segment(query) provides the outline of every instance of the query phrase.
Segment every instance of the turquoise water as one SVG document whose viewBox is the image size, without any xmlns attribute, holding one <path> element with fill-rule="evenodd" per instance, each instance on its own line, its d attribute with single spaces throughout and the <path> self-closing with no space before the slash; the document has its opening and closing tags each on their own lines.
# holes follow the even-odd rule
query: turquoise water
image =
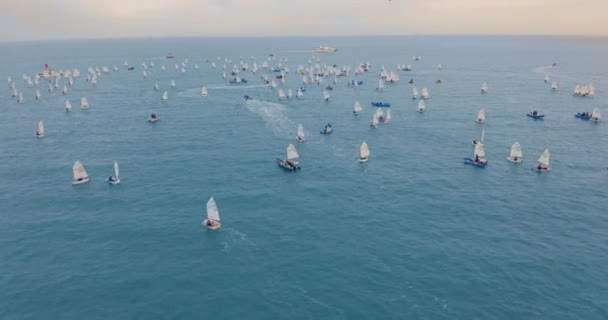
<svg viewBox="0 0 608 320">
<path fill-rule="evenodd" d="M 0 232 L 0 319 L 590 319 L 608 319 L 608 223 L 606 123 L 595 124 L 575 119 L 572 114 L 598 106 L 608 115 L 607 93 L 608 79 L 608 41 L 604 39 L 521 37 L 377 37 L 353 38 L 149 39 L 14 43 L 1 44 L 0 75 L 13 77 L 27 100 L 20 106 L 11 97 L 6 82 L 0 92 Z M 258 76 L 248 75 L 249 85 L 231 88 L 223 78 L 218 56 L 262 62 L 269 52 L 289 60 L 288 88 L 297 89 L 302 78 L 293 73 L 313 56 L 309 50 L 322 43 L 340 48 L 336 54 L 319 55 L 322 64 L 352 65 L 363 60 L 373 63 L 371 72 L 356 77 L 366 83 L 357 89 L 347 88 L 345 77 L 335 86 L 329 105 L 322 102 L 322 88 L 310 84 L 303 100 L 278 102 L 274 91 L 262 86 Z M 60 92 L 49 94 L 44 83 L 40 102 L 33 99 L 34 90 L 25 86 L 20 74 L 37 72 L 45 62 L 58 69 L 79 68 L 82 74 L 68 93 L 75 111 L 66 114 Z M 307 143 L 297 145 L 303 169 L 295 174 L 280 170 L 274 162 L 294 140 L 298 122 L 307 130 Z M 408 62 L 415 68 L 411 73 L 399 72 L 402 81 L 380 93 L 374 91 L 381 64 L 392 70 Z M 472 154 L 471 140 L 479 138 L 483 127 L 489 165 L 485 170 L 464 165 L 462 159 Z M 222 215 L 222 228 L 214 232 L 201 227 L 207 199 L 214 195 Z M 392 102 L 392 123 L 370 130 L 374 99 Z M 425 114 L 417 114 L 407 79 L 414 78 L 416 88 L 428 87 L 431 94 Z M 85 82 L 87 66 L 119 66 L 122 70 L 101 75 L 95 88 Z M 552 150 L 552 173 L 538 174 L 529 169 L 547 146 Z M 93 180 L 86 185 L 71 186 L 73 161 L 81 160 Z M 517 140 L 523 145 L 524 165 L 513 165 L 505 160 L 511 144 Z M 573 98 L 574 85 L 592 83 L 597 87 L 595 98 Z M 112 173 L 114 159 L 120 162 L 122 184 L 111 187 L 103 180 Z M 365 139 L 371 148 L 371 160 L 363 166 L 357 162 L 359 144 Z M 524 115 L 533 107 L 547 115 L 545 121 L 534 121 Z M 489 118 L 484 126 L 473 122 L 480 107 L 485 107 Z M 37 121 L 44 120 L 47 137 L 37 140 L 34 134 Z M 317 134 L 326 121 L 333 124 L 336 132 L 328 137 Z M 545 72 L 560 83 L 555 94 L 543 80 Z M 141 62 L 155 61 L 147 79 L 142 79 Z M 361 117 L 350 115 L 355 99 L 365 106 Z M 186 74 L 178 72 L 173 64 L 190 59 Z M 84 112 L 78 107 L 80 98 L 86 95 L 92 107 Z M 159 113 L 162 119 L 154 124 L 145 122 L 151 112 Z M 121 68 L 125 59 L 137 68 L 132 73 Z M 170 91 L 167 105 L 158 101 L 163 90 Z M 482 96 L 478 88 L 487 80 L 490 92 Z M 199 97 L 203 84 L 209 88 L 209 97 Z M 168 51 L 177 56 L 173 61 L 162 58 Z M 205 59 L 218 62 L 218 69 L 212 69 Z M 412 55 L 422 55 L 422 62 L 411 61 Z M 258 101 L 243 102 L 244 93 Z M 156 80 L 162 91 L 152 91 Z M 178 88 L 168 89 L 171 78 Z"/>
</svg>

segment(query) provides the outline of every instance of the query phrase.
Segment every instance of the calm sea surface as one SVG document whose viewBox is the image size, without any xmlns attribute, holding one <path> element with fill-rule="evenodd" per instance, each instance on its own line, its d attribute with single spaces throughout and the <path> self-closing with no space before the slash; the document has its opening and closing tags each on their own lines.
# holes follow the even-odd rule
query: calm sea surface
<svg viewBox="0 0 608 320">
<path fill-rule="evenodd" d="M 599 106 L 608 116 L 608 39 L 521 37 L 371 37 L 351 38 L 152 39 L 0 43 L 0 111 L 0 318 L 4 320 L 31 319 L 601 319 L 608 319 L 608 123 L 595 124 L 576 119 L 572 114 Z M 264 86 L 260 78 L 267 70 L 243 75 L 250 83 L 233 87 L 222 76 L 223 58 L 261 63 L 273 52 L 276 59 L 287 58 L 290 71 L 284 88 L 298 89 L 302 78 L 294 72 L 315 55 L 309 50 L 323 43 L 340 49 L 335 54 L 317 54 L 321 65 L 372 63 L 370 73 L 339 79 L 327 105 L 323 101 L 321 86 L 309 85 L 303 100 L 278 101 L 276 92 Z M 27 87 L 21 75 L 38 73 L 46 62 L 56 69 L 80 68 L 81 75 L 66 95 L 47 92 L 48 84 L 41 82 L 41 101 L 34 101 L 35 89 Z M 297 145 L 303 170 L 296 173 L 282 172 L 273 161 L 293 142 L 299 122 L 307 129 L 307 143 Z M 484 127 L 488 166 L 483 169 L 463 165 L 463 158 L 472 155 L 471 141 L 479 138 Z M 395 72 L 397 64 L 412 64 L 413 72 L 399 72 L 402 81 L 378 93 L 375 89 L 381 66 Z M 207 199 L 214 196 L 222 216 L 222 229 L 213 232 L 201 227 Z M 373 111 L 370 101 L 391 101 L 392 122 L 370 130 Z M 71 186 L 73 162 L 80 159 L 93 179 L 87 185 Z M 530 170 L 546 147 L 552 150 L 552 172 L 541 175 Z M 409 78 L 417 88 L 428 87 L 427 113 L 417 114 Z M 512 143 L 517 141 L 523 146 L 524 163 L 517 166 L 505 161 Z M 594 98 L 572 98 L 574 86 L 593 82 L 597 89 Z M 112 72 L 100 76 L 96 87 L 85 81 L 88 67 L 108 66 Z M 122 184 L 113 187 L 104 182 L 116 160 L 120 163 Z M 368 164 L 357 163 L 359 144 L 366 139 L 372 153 Z M 17 105 L 5 80 L 11 75 L 26 101 Z M 473 121 L 481 106 L 487 110 L 487 123 L 481 126 Z M 547 116 L 536 122 L 524 115 L 534 107 Z M 45 122 L 46 138 L 37 139 L 34 133 L 38 120 Z M 325 137 L 318 133 L 327 121 L 334 125 L 335 133 Z M 350 114 L 357 99 L 365 107 L 359 118 Z M 560 85 L 555 93 L 543 80 L 546 73 Z M 142 78 L 142 63 L 154 62 L 147 79 Z M 346 86 L 349 78 L 365 81 L 357 90 Z M 153 125 L 145 121 L 153 111 L 162 119 Z M 91 109 L 81 111 L 79 100 L 86 95 Z M 66 97 L 75 105 L 72 113 L 63 111 Z M 174 68 L 188 58 L 185 74 Z M 480 95 L 480 84 L 487 81 L 489 93 Z M 202 85 L 209 87 L 208 98 L 199 96 Z M 159 99 L 163 90 L 170 93 L 165 105 Z M 242 98 L 246 93 L 256 100 L 245 103 Z M 127 72 L 124 61 L 136 68 Z M 152 90 L 157 80 L 162 90 Z M 178 87 L 168 88 L 173 78 Z M 217 62 L 215 70 L 206 60 Z"/>
</svg>

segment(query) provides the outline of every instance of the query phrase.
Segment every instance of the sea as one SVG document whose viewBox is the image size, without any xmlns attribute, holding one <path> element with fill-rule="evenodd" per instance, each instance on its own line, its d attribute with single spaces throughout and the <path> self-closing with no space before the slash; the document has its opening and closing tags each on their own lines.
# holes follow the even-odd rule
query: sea
<svg viewBox="0 0 608 320">
<path fill-rule="evenodd" d="M 579 120 L 573 114 L 598 108 L 608 116 L 608 38 L 517 36 L 372 36 L 368 37 L 175 38 L 76 40 L 0 43 L 0 178 L 0 319 L 506 319 L 608 319 L 608 123 Z M 350 66 L 352 73 L 333 84 L 333 77 L 323 78 L 322 85 L 308 84 L 303 98 L 279 101 L 277 93 L 262 82 L 264 73 L 279 83 L 273 70 L 240 72 L 248 84 L 229 85 L 230 71 L 239 61 L 289 67 L 284 91 L 302 86 L 297 66 Z M 41 72 L 45 63 L 55 70 L 80 69 L 81 75 L 63 96 L 60 90 L 68 81 L 61 78 L 59 89 L 49 94 L 47 81 L 40 81 L 41 100 L 34 100 L 35 88 L 28 88 L 21 75 Z M 473 156 L 472 142 L 483 133 L 488 166 L 481 168 L 465 165 L 462 159 Z M 392 122 L 372 129 L 373 100 L 391 102 Z M 275 158 L 285 158 L 288 144 L 297 146 L 302 170 L 290 173 L 278 167 Z M 214 231 L 202 226 L 210 196 L 218 203 L 222 227 Z M 72 186 L 72 165 L 79 159 L 92 179 L 89 183 Z M 399 74 L 400 82 L 375 91 L 381 67 Z M 418 100 L 411 100 L 413 86 L 430 90 L 426 113 L 416 113 Z M 551 172 L 541 174 L 530 169 L 547 147 L 551 152 Z M 516 165 L 506 159 L 515 140 L 522 145 L 524 162 Z M 111 71 L 100 75 L 96 87 L 86 81 L 87 69 L 105 66 Z M 595 97 L 573 97 L 574 86 L 594 83 Z M 113 173 L 114 160 L 119 162 L 122 183 L 111 186 L 104 180 Z M 12 98 L 6 79 L 11 76 L 24 98 L 22 105 Z M 369 163 L 358 163 L 359 145 L 366 140 L 371 152 Z M 295 142 L 298 123 L 306 129 L 306 143 Z M 47 135 L 40 140 L 35 134 L 37 122 L 43 120 Z M 336 47 L 336 53 L 313 53 L 320 44 Z M 533 108 L 546 116 L 541 122 L 525 116 Z M 474 122 L 481 107 L 488 113 L 485 125 Z M 329 103 L 324 102 L 322 93 L 326 85 L 334 86 Z M 370 62 L 370 71 L 355 75 L 357 64 Z M 359 117 L 351 114 L 356 100 L 364 106 Z M 332 135 L 319 134 L 327 122 L 334 126 Z M 153 111 L 162 119 L 154 124 L 146 121 Z M 91 108 L 81 110 L 80 98 L 87 97 Z M 63 110 L 66 98 L 75 106 L 71 113 Z M 411 72 L 397 71 L 397 64 L 413 66 Z M 364 82 L 356 88 L 346 86 L 350 79 Z M 142 63 L 152 64 L 144 79 Z M 481 83 L 488 83 L 488 93 L 480 94 Z M 168 91 L 168 102 L 160 102 L 162 91 Z M 208 97 L 201 97 L 201 86 L 208 87 Z M 185 63 L 185 73 L 174 67 Z M 221 77 L 225 63 L 228 78 Z"/>
</svg>

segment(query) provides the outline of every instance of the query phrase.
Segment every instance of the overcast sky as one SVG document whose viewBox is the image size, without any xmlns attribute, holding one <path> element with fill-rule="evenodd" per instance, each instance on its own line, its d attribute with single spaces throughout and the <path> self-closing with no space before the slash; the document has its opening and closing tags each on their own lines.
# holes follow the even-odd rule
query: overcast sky
<svg viewBox="0 0 608 320">
<path fill-rule="evenodd" d="M 521 34 L 584 35 L 601 36 L 608 35 L 608 0 L 391 0 L 139 0 L 0 0 L 0 41 L 69 38 L 156 36 L 230 36 L 303 35 L 438 34 Z"/>
</svg>

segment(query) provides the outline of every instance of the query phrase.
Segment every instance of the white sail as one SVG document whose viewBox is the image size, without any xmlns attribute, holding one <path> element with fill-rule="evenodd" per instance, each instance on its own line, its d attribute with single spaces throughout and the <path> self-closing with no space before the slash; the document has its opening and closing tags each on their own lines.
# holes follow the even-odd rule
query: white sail
<svg viewBox="0 0 608 320">
<path fill-rule="evenodd" d="M 220 221 L 220 217 L 218 208 L 217 207 L 216 203 L 213 197 L 212 197 L 208 200 L 207 205 L 207 219 L 216 221 Z"/>
<path fill-rule="evenodd" d="M 412 91 L 413 91 L 412 97 L 415 99 L 419 96 L 419 92 L 415 86 Z"/>
<path fill-rule="evenodd" d="M 426 99 L 430 98 L 430 94 L 428 89 L 426 88 L 422 88 L 421 93 L 421 97 L 422 99 Z"/>
<path fill-rule="evenodd" d="M 161 101 L 167 101 L 168 99 L 168 92 L 166 91 L 164 92 L 163 93 L 161 99 Z"/>
<path fill-rule="evenodd" d="M 201 94 L 202 96 L 206 96 L 208 95 L 208 91 L 206 87 L 203 86 L 201 89 Z"/>
<path fill-rule="evenodd" d="M 83 165 L 78 161 L 76 161 L 73 166 L 73 180 L 75 181 L 88 179 L 89 177 Z"/>
<path fill-rule="evenodd" d="M 549 167 L 550 159 L 550 153 L 549 149 L 546 149 L 543 153 L 538 160 L 539 163 L 547 167 Z"/>
<path fill-rule="evenodd" d="M 360 150 L 360 159 L 366 159 L 369 157 L 370 153 L 369 148 L 366 142 L 365 141 L 361 143 Z"/>
<path fill-rule="evenodd" d="M 65 100 L 65 108 L 67 111 L 71 111 L 72 110 L 72 106 L 70 100 Z"/>
<path fill-rule="evenodd" d="M 477 122 L 481 123 L 485 122 L 486 118 L 486 113 L 484 108 L 483 108 L 479 110 L 477 118 Z"/>
<path fill-rule="evenodd" d="M 159 88 L 158 82 L 155 82 L 154 89 L 155 91 L 160 89 Z"/>
<path fill-rule="evenodd" d="M 81 100 L 81 108 L 89 108 L 89 103 L 86 97 L 83 97 Z"/>
<path fill-rule="evenodd" d="M 594 108 L 591 115 L 591 120 L 596 121 L 600 121 L 601 119 L 601 113 L 599 108 Z"/>
<path fill-rule="evenodd" d="M 292 88 L 288 89 L 287 97 L 288 99 L 292 99 L 293 95 L 292 89 L 290 89 Z"/>
<path fill-rule="evenodd" d="M 42 121 L 39 121 L 38 123 L 37 130 L 37 134 L 39 137 L 43 137 L 45 134 L 45 130 L 44 125 Z"/>
<path fill-rule="evenodd" d="M 555 81 L 554 81 L 551 86 L 552 88 L 552 90 L 557 90 L 558 86 L 557 82 Z"/>
<path fill-rule="evenodd" d="M 298 127 L 297 132 L 297 136 L 298 140 L 303 141 L 305 140 L 305 134 L 304 129 L 302 124 L 299 124 Z"/>
<path fill-rule="evenodd" d="M 290 143 L 287 149 L 287 159 L 290 160 L 296 160 L 299 158 L 299 154 L 298 154 L 296 149 L 294 145 Z"/>
<path fill-rule="evenodd" d="M 323 95 L 324 100 L 329 100 L 330 96 L 329 92 L 326 90 L 324 90 Z"/>
<path fill-rule="evenodd" d="M 511 150 L 509 156 L 509 158 L 513 159 L 517 158 L 518 159 L 522 159 L 523 155 L 521 147 L 519 143 L 520 142 L 516 142 L 512 145 Z"/>
<path fill-rule="evenodd" d="M 485 82 L 483 82 L 481 86 L 481 90 L 483 93 L 487 92 L 488 88 L 487 83 Z"/>
<path fill-rule="evenodd" d="M 296 95 L 297 98 L 301 98 L 303 97 L 303 93 L 301 89 L 302 88 L 298 88 Z"/>
<path fill-rule="evenodd" d="M 36 100 L 39 100 L 41 96 L 40 92 L 37 88 L 36 90 L 36 92 L 35 96 Z"/>
<path fill-rule="evenodd" d="M 24 93 L 20 92 L 18 97 L 18 101 L 17 102 L 21 104 L 22 103 L 24 102 L 23 94 Z"/>
<path fill-rule="evenodd" d="M 360 103 L 358 102 L 360 101 L 356 101 L 354 105 L 353 113 L 354 112 L 355 113 L 360 113 L 362 111 L 362 107 Z"/>
<path fill-rule="evenodd" d="M 482 133 L 480 142 L 483 143 L 485 139 L 485 129 L 482 129 Z"/>
<path fill-rule="evenodd" d="M 175 88 L 176 85 L 174 80 L 171 80 L 170 84 L 171 88 Z"/>
<path fill-rule="evenodd" d="M 144 70 L 143 69 L 142 75 L 143 73 L 143 78 L 147 78 L 148 76 L 147 72 Z"/>
<path fill-rule="evenodd" d="M 419 112 L 423 112 L 427 109 L 426 108 L 424 100 L 420 100 L 418 104 L 418 107 L 417 108 Z"/>
<path fill-rule="evenodd" d="M 285 98 L 286 96 L 284 91 L 281 87 L 278 92 L 278 96 L 279 100 L 281 100 Z"/>
<path fill-rule="evenodd" d="M 476 143 L 478 144 L 475 144 L 475 149 L 473 157 L 474 159 L 476 156 L 480 159 L 484 159 L 485 155 L 484 144 L 480 143 Z"/>
<path fill-rule="evenodd" d="M 68 91 L 67 86 L 64 85 L 63 87 L 62 94 L 65 94 L 63 95 L 67 94 Z"/>
<path fill-rule="evenodd" d="M 384 89 L 384 81 L 381 79 L 378 80 L 378 85 L 377 90 L 380 91 Z"/>
<path fill-rule="evenodd" d="M 117 161 L 115 161 L 114 166 L 114 177 L 116 180 L 120 180 L 119 173 L 119 166 Z"/>
<path fill-rule="evenodd" d="M 391 108 L 387 109 L 386 114 L 384 118 L 384 123 L 388 123 L 390 122 L 392 117 L 391 113 L 391 109 L 389 109 Z"/>
</svg>

